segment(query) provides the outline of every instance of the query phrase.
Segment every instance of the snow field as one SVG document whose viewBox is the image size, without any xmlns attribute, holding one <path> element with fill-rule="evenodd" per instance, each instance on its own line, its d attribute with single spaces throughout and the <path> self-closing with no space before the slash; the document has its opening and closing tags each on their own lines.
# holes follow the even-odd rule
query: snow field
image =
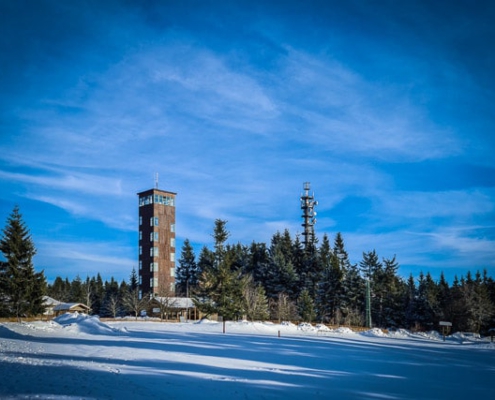
<svg viewBox="0 0 495 400">
<path fill-rule="evenodd" d="M 166 323 L 123 320 L 104 324 L 98 318 L 74 314 L 60 317 L 50 322 L 0 324 L 0 371 L 3 382 L 0 388 L 0 399 L 150 399 L 260 399 L 316 399 L 347 398 L 372 399 L 381 398 L 394 399 L 493 398 L 495 394 L 495 345 L 487 341 L 462 335 L 454 335 L 445 341 L 438 333 L 416 334 L 401 330 L 385 334 L 379 329 L 356 333 L 346 328 L 331 330 L 323 326 L 241 322 L 227 322 L 225 335 L 221 323 L 203 321 L 199 323 Z"/>
</svg>

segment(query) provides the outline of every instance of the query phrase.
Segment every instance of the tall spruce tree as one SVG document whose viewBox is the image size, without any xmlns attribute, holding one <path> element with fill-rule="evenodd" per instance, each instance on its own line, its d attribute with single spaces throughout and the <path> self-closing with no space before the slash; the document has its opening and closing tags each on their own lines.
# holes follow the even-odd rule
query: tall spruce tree
<svg viewBox="0 0 495 400">
<path fill-rule="evenodd" d="M 43 272 L 36 272 L 33 263 L 33 258 L 36 253 L 36 250 L 28 229 L 24 222 L 17 206 L 13 210 L 12 214 L 8 217 L 6 226 L 3 230 L 3 234 L 0 243 L 0 250 L 3 254 L 5 261 L 0 264 L 0 297 L 6 305 L 6 310 L 3 310 L 9 315 L 15 315 L 18 319 L 23 315 L 34 315 L 42 313 L 45 310 L 42 304 L 44 295 L 46 290 L 46 281 Z"/>
<path fill-rule="evenodd" d="M 185 239 L 182 248 L 181 252 L 181 256 L 179 260 L 179 264 L 176 272 L 177 292 L 188 297 L 190 296 L 190 291 L 196 287 L 198 282 L 198 267 L 195 260 L 195 255 L 193 247 L 190 243 L 189 239 Z"/>
<path fill-rule="evenodd" d="M 199 279 L 197 295 L 193 297 L 193 301 L 200 311 L 206 314 L 211 314 L 215 313 L 227 320 L 235 319 L 241 316 L 244 312 L 244 300 L 243 293 L 247 282 L 247 278 L 242 276 L 242 271 L 234 266 L 237 259 L 237 247 L 226 246 L 225 243 L 230 234 L 226 229 L 226 221 L 216 219 L 213 236 L 215 242 L 214 244 L 213 261 L 212 265 L 206 265 Z"/>
</svg>

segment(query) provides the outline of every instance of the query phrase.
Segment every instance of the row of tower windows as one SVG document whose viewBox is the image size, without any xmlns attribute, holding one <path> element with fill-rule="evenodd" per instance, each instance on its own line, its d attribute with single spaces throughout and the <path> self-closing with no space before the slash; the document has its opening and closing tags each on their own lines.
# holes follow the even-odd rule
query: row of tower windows
<svg viewBox="0 0 495 400">
<path fill-rule="evenodd" d="M 150 250 L 150 256 L 153 257 L 159 257 L 159 248 L 157 247 L 151 247 Z M 175 252 L 171 252 L 170 255 L 170 260 L 171 262 L 175 262 Z M 139 255 L 142 255 L 143 253 L 142 246 L 139 246 Z"/>
<path fill-rule="evenodd" d="M 153 262 L 151 263 L 150 264 L 150 272 L 158 272 L 159 270 L 159 263 L 157 262 Z M 171 277 L 175 277 L 175 268 L 172 268 L 170 269 Z M 139 269 L 141 272 L 142 268 L 142 261 L 139 261 Z"/>
<path fill-rule="evenodd" d="M 150 235 L 150 242 L 159 242 L 159 232 L 151 232 Z M 175 238 L 170 238 L 170 245 L 171 247 L 175 247 Z M 142 231 L 139 231 L 139 239 L 141 242 L 142 238 Z"/>
<path fill-rule="evenodd" d="M 150 278 L 150 287 L 157 287 L 158 285 L 158 278 L 154 277 L 152 278 Z M 175 277 L 175 268 L 171 268 L 170 272 L 170 276 L 173 277 Z M 142 276 L 139 276 L 139 283 L 141 286 L 142 282 Z"/>
<path fill-rule="evenodd" d="M 159 217 L 151 217 L 150 220 L 150 226 L 159 226 Z M 170 224 L 170 232 L 175 232 L 175 224 Z M 139 225 L 142 226 L 143 224 L 143 220 L 142 216 L 139 216 Z"/>
<path fill-rule="evenodd" d="M 143 196 L 139 198 L 139 207 L 155 203 L 156 204 L 161 204 L 169 206 L 173 206 L 175 205 L 175 201 L 173 197 L 154 194 L 156 195 L 153 195 Z"/>
</svg>

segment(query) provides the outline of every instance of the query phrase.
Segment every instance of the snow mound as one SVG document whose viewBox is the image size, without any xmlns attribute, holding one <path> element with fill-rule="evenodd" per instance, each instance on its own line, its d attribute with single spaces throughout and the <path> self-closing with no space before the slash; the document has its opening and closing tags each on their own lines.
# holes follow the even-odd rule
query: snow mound
<svg viewBox="0 0 495 400">
<path fill-rule="evenodd" d="M 361 331 L 361 335 L 375 337 L 382 337 L 387 336 L 381 329 L 377 328 L 372 328 L 372 329 L 362 332 Z"/>
<path fill-rule="evenodd" d="M 300 323 L 297 327 L 298 330 L 307 331 L 312 331 L 316 329 L 311 325 L 312 324 L 307 323 Z"/>
<path fill-rule="evenodd" d="M 58 317 L 53 320 L 67 330 L 76 333 L 82 333 L 96 335 L 112 335 L 117 334 L 120 332 L 125 332 L 125 330 L 120 330 L 113 328 L 108 325 L 101 322 L 98 316 L 90 316 L 86 314 L 80 314 L 76 312 L 74 313 L 67 313 Z"/>
<path fill-rule="evenodd" d="M 317 324 L 315 327 L 316 329 L 320 331 L 331 332 L 331 329 L 326 326 L 327 325 L 321 324 Z"/>
<path fill-rule="evenodd" d="M 426 339 L 430 340 L 434 340 L 438 341 L 443 340 L 443 337 L 439 332 L 435 331 L 430 331 L 428 332 L 417 332 L 413 335 Z"/>
<path fill-rule="evenodd" d="M 194 323 L 199 325 L 202 324 L 218 324 L 218 321 L 213 321 L 207 318 L 204 318 Z"/>
<path fill-rule="evenodd" d="M 339 334 L 354 334 L 354 331 L 347 327 L 340 327 L 332 331 Z"/>
</svg>

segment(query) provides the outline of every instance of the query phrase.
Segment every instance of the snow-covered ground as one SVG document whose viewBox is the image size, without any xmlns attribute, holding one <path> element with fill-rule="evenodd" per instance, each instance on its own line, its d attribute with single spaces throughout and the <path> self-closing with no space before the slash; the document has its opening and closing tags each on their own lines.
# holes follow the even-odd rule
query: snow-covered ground
<svg viewBox="0 0 495 400">
<path fill-rule="evenodd" d="M 75 314 L 62 316 L 50 322 L 0 324 L 0 399 L 215 399 L 478 399 L 495 398 L 495 343 L 458 334 L 444 339 L 437 333 L 415 334 L 402 330 L 387 334 L 375 329 L 357 334 L 345 328 L 334 330 L 306 325 L 233 322 L 227 323 L 223 334 L 223 325 L 215 322 L 187 323 L 167 323 L 125 320 L 103 324 L 98 318 Z"/>
</svg>

